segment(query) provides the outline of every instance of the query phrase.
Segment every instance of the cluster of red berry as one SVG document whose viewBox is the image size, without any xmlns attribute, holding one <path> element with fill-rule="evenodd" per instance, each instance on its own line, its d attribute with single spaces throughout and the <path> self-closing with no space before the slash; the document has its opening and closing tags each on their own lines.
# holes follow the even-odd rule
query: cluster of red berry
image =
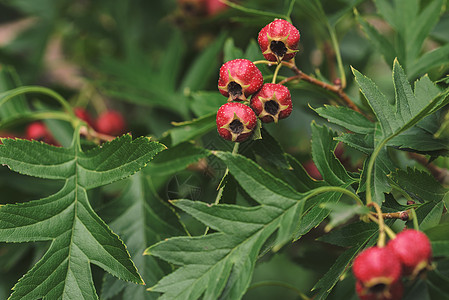
<svg viewBox="0 0 449 300">
<path fill-rule="evenodd" d="M 224 139 L 236 142 L 242 142 L 250 137 L 257 124 L 257 116 L 263 123 L 276 122 L 289 116 L 292 110 L 291 94 L 287 87 L 280 84 L 270 83 L 263 83 L 263 77 L 261 72 L 254 63 L 246 59 L 237 59 L 226 62 L 220 69 L 218 84 L 218 88 L 221 94 L 228 98 L 228 102 L 220 107 L 218 111 L 216 121 L 218 132 Z M 285 20 L 277 19 L 266 26 L 259 32 L 258 41 L 262 53 L 266 60 L 280 64 L 284 61 L 289 61 L 296 55 L 300 38 L 300 33 L 292 24 Z M 252 95 L 251 100 L 247 98 Z"/>
<path fill-rule="evenodd" d="M 74 111 L 76 116 L 84 121 L 98 132 L 102 134 L 114 136 L 122 134 L 126 131 L 126 123 L 121 113 L 117 111 L 111 110 L 105 112 L 99 115 L 97 119 L 93 119 L 85 109 L 81 108 L 75 108 Z M 38 121 L 30 124 L 26 127 L 25 134 L 25 139 L 41 141 L 47 143 L 47 144 L 58 145 L 58 142 L 56 141 L 51 133 L 43 122 Z M 1 137 L 17 137 L 13 134 L 4 132 L 0 134 Z"/>
<path fill-rule="evenodd" d="M 423 274 L 427 270 L 431 268 L 432 251 L 430 242 L 427 236 L 423 233 L 419 231 L 411 229 L 406 229 L 397 235 L 394 239 L 390 240 L 386 247 L 370 247 L 359 254 L 354 261 L 353 270 L 356 280 L 356 291 L 361 300 L 397 300 L 402 298 L 403 292 L 403 286 L 401 277 L 405 277 L 414 279 Z"/>
</svg>

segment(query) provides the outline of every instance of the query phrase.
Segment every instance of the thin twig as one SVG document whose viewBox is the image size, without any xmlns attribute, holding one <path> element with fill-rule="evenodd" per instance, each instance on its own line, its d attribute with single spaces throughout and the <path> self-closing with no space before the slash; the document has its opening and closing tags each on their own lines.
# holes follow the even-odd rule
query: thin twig
<svg viewBox="0 0 449 300">
<path fill-rule="evenodd" d="M 422 165 L 433 175 L 436 180 L 443 184 L 449 184 L 449 171 L 443 168 L 441 168 L 428 161 L 426 157 L 423 156 L 416 153 L 410 152 L 408 154 L 409 158 L 413 159 Z"/>
<path fill-rule="evenodd" d="M 326 90 L 330 91 L 334 93 L 345 102 L 348 107 L 362 114 L 361 110 L 356 106 L 354 102 L 349 98 L 340 85 L 332 85 L 319 80 L 304 73 L 296 67 L 296 65 L 289 63 L 282 63 L 289 67 L 296 75 L 283 80 L 278 84 L 284 84 L 287 82 L 298 79 L 301 79 L 318 86 Z"/>
</svg>

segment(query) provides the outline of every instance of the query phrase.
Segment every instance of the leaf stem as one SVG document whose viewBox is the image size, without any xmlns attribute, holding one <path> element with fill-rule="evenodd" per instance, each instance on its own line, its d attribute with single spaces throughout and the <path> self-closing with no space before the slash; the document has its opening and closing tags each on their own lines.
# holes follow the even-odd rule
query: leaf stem
<svg viewBox="0 0 449 300">
<path fill-rule="evenodd" d="M 371 181 L 374 164 L 375 160 L 382 149 L 386 144 L 393 136 L 389 137 L 390 138 L 385 139 L 374 149 L 373 153 L 370 158 L 367 168 L 366 187 L 366 204 L 368 205 L 373 202 L 372 200 L 371 185 Z"/>
<path fill-rule="evenodd" d="M 286 16 L 286 20 L 291 23 L 292 23 L 291 16 L 295 2 L 297 1 L 295 0 L 291 0 Z"/>
<path fill-rule="evenodd" d="M 419 227 L 418 221 L 415 209 L 413 208 L 411 208 L 412 219 L 414 227 L 414 229 L 419 231 L 420 230 Z"/>
<path fill-rule="evenodd" d="M 278 64 L 276 68 L 272 79 L 272 83 L 274 84 L 276 83 L 276 79 L 280 69 L 282 66 L 282 64 Z"/>
<path fill-rule="evenodd" d="M 379 236 L 377 244 L 378 247 L 381 248 L 385 246 L 385 238 L 386 240 L 385 232 L 385 225 L 382 212 L 379 206 L 376 202 L 372 202 L 368 204 L 367 203 L 367 207 L 373 206 L 375 209 L 377 213 L 377 216 L 379 228 Z"/>
<path fill-rule="evenodd" d="M 31 120 L 54 119 L 70 122 L 73 120 L 67 114 L 60 112 L 51 111 L 49 112 L 34 112 L 31 114 L 23 114 L 16 118 L 12 118 L 7 120 L 4 122 L 0 122 L 0 128 L 3 128 L 13 126 L 16 124 L 22 123 L 22 122 Z"/>
<path fill-rule="evenodd" d="M 293 291 L 300 297 L 304 300 L 310 300 L 310 298 L 308 297 L 298 289 L 292 285 L 284 282 L 276 281 L 263 281 L 255 283 L 248 288 L 248 290 L 254 289 L 259 287 L 270 286 L 276 286 L 283 287 L 289 289 Z"/>
<path fill-rule="evenodd" d="M 339 192 L 347 195 L 354 199 L 357 204 L 362 206 L 364 205 L 360 198 L 354 193 L 344 188 L 335 186 L 323 186 L 325 187 L 321 187 L 311 190 L 307 196 L 306 194 L 305 200 L 312 198 L 312 197 L 322 193 L 329 192 Z"/>
<path fill-rule="evenodd" d="M 396 236 L 395 232 L 388 226 L 385 223 L 384 226 L 385 231 L 389 237 L 390 239 L 394 239 Z M 368 214 L 367 217 L 376 223 L 379 224 L 378 218 L 370 214 Z"/>
<path fill-rule="evenodd" d="M 219 204 L 220 201 L 222 196 L 223 192 L 225 186 L 224 181 L 229 172 L 229 168 L 227 167 L 223 176 L 217 188 L 218 190 L 218 191 L 214 204 L 215 205 Z M 238 151 L 240 143 L 236 142 L 234 145 L 232 152 L 233 155 L 238 153 Z M 210 228 L 208 227 L 206 227 L 204 235 L 206 235 L 208 232 Z"/>
<path fill-rule="evenodd" d="M 285 15 L 264 11 L 259 10 L 245 7 L 243 6 L 227 0 L 218 0 L 221 2 L 233 8 L 246 13 L 258 15 L 263 16 L 278 18 L 289 19 L 289 17 Z"/>
<path fill-rule="evenodd" d="M 8 101 L 17 96 L 22 94 L 31 93 L 38 93 L 50 96 L 52 98 L 58 101 L 69 115 L 69 119 L 73 127 L 76 127 L 78 119 L 75 115 L 73 110 L 69 103 L 59 94 L 52 90 L 44 87 L 36 86 L 25 86 L 14 89 L 10 90 L 4 93 L 0 94 L 1 101 L 0 102 L 0 106 L 1 106 Z M 6 96 L 2 96 L 2 94 L 6 94 Z"/>
</svg>

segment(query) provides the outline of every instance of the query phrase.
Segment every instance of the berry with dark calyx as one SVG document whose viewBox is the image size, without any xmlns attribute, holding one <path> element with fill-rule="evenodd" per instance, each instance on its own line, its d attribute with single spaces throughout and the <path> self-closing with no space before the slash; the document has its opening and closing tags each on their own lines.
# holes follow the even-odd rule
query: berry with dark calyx
<svg viewBox="0 0 449 300">
<path fill-rule="evenodd" d="M 370 289 L 366 289 L 360 281 L 356 281 L 356 292 L 358 296 L 361 300 L 398 300 L 402 299 L 403 291 L 403 285 L 400 280 L 391 285 L 387 291 L 383 291 L 381 286 L 379 287 L 382 292 L 380 293 L 377 292 L 377 286 Z"/>
<path fill-rule="evenodd" d="M 261 71 L 250 61 L 246 59 L 236 59 L 227 62 L 220 67 L 218 86 L 220 93 L 226 97 L 228 97 L 228 101 L 246 101 L 247 97 L 257 92 L 263 86 L 263 77 Z"/>
<path fill-rule="evenodd" d="M 116 136 L 124 133 L 126 129 L 126 124 L 124 119 L 121 113 L 117 111 L 112 110 L 104 112 L 100 115 L 96 121 L 96 125 L 95 127 L 98 132 L 109 135 Z"/>
<path fill-rule="evenodd" d="M 401 274 L 401 264 L 394 252 L 387 247 L 371 247 L 361 252 L 354 260 L 353 271 L 356 280 L 360 282 L 360 288 L 357 294 L 361 295 L 375 294 L 380 299 L 391 299 L 387 298 L 391 293 L 392 287 L 400 280 Z"/>
<path fill-rule="evenodd" d="M 296 55 L 300 38 L 300 34 L 297 28 L 287 21 L 282 19 L 277 19 L 265 26 L 259 33 L 258 38 L 258 42 L 262 52 L 266 60 L 279 62 L 282 61 L 289 61 Z"/>
<path fill-rule="evenodd" d="M 31 140 L 41 141 L 45 143 L 50 144 L 56 145 L 57 143 L 45 125 L 41 122 L 33 122 L 27 126 L 25 134 L 25 138 Z"/>
<path fill-rule="evenodd" d="M 93 127 L 94 123 L 91 117 L 87 111 L 83 108 L 78 107 L 74 108 L 74 112 L 77 117 L 82 120 L 86 122 L 89 126 Z"/>
<path fill-rule="evenodd" d="M 263 85 L 261 89 L 252 97 L 250 102 L 251 106 L 255 112 L 258 117 L 262 122 L 266 123 L 273 122 L 277 123 L 279 119 L 283 119 L 287 117 L 291 114 L 292 110 L 292 104 L 291 95 L 287 87 L 279 84 L 268 83 Z"/>
<path fill-rule="evenodd" d="M 400 261 L 402 265 L 403 276 L 411 276 L 413 279 L 422 274 L 427 270 L 431 268 L 432 252 L 431 244 L 427 236 L 420 231 L 412 229 L 406 229 L 398 234 L 394 239 L 390 240 L 387 246 L 391 251 L 393 251 Z"/>
<path fill-rule="evenodd" d="M 257 123 L 257 119 L 255 114 L 251 108 L 241 103 L 231 102 L 225 104 L 220 107 L 217 113 L 216 122 L 218 132 L 224 139 L 235 142 L 241 142 L 249 138 L 253 131 Z"/>
</svg>

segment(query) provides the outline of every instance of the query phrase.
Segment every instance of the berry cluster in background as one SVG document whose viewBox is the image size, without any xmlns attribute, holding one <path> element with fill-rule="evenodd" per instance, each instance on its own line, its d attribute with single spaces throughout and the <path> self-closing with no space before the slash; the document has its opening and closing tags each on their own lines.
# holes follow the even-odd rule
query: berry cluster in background
<svg viewBox="0 0 449 300">
<path fill-rule="evenodd" d="M 125 133 L 127 128 L 125 119 L 119 111 L 112 110 L 108 110 L 100 114 L 96 119 L 92 118 L 88 111 L 83 108 L 75 107 L 74 112 L 77 117 L 85 122 L 89 126 L 91 135 L 95 135 L 100 134 L 102 139 L 107 140 Z M 49 144 L 58 146 L 59 144 L 43 122 L 41 121 L 36 121 L 29 124 L 25 129 L 24 139 L 40 141 Z M 21 137 L 15 134 L 5 132 L 0 134 L 1 137 Z"/>
<path fill-rule="evenodd" d="M 220 107 L 218 111 L 216 121 L 218 133 L 225 139 L 235 142 L 241 142 L 248 139 L 256 127 L 256 116 L 264 123 L 277 122 L 281 119 L 287 118 L 292 112 L 292 103 L 290 91 L 283 84 L 276 84 L 276 76 L 283 61 L 291 61 L 297 53 L 301 33 L 290 23 L 282 19 L 277 19 L 264 27 L 259 33 L 258 42 L 263 55 L 268 61 L 259 63 L 276 62 L 277 67 L 273 77 L 272 83 L 265 83 L 261 72 L 254 63 L 246 59 L 234 59 L 223 64 L 219 72 L 218 88 L 221 94 L 228 98 L 228 102 Z M 232 101 L 238 101 L 244 103 L 236 103 Z"/>
</svg>

